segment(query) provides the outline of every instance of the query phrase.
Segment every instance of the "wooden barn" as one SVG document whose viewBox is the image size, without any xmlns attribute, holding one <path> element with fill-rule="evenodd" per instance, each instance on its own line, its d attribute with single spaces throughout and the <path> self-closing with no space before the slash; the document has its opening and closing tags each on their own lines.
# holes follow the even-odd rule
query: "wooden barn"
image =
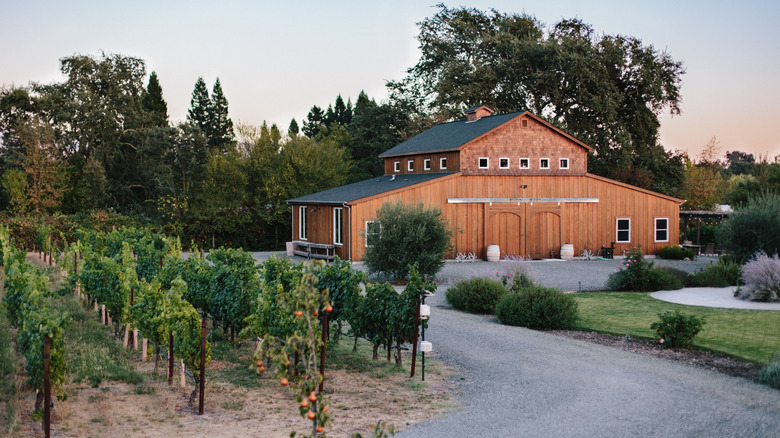
<svg viewBox="0 0 780 438">
<path fill-rule="evenodd" d="M 293 240 L 297 254 L 329 258 L 335 254 L 344 259 L 362 261 L 366 235 L 379 231 L 380 224 L 374 222 L 377 210 L 386 202 L 399 201 L 439 207 L 455 231 L 452 258 L 458 253 L 473 253 L 484 259 L 489 245 L 499 245 L 501 257 L 512 256 L 547 258 L 560 256 L 562 245 L 573 245 L 574 256 L 587 249 L 596 254 L 603 247 L 614 247 L 615 255 L 639 244 L 647 254 L 655 254 L 664 246 L 679 243 L 679 207 L 682 200 L 587 173 L 587 155 L 593 149 L 528 111 L 497 115 L 484 105 L 467 110 L 467 120 L 440 124 L 379 155 L 384 159 L 385 175 L 360 182 L 289 200 L 292 206 Z"/>
</svg>

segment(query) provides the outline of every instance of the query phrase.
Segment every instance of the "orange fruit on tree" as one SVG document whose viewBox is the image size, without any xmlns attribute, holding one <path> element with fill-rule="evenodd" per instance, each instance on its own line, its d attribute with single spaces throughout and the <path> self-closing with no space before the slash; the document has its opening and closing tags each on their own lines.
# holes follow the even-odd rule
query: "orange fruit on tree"
<svg viewBox="0 0 780 438">
<path fill-rule="evenodd" d="M 300 310 L 296 310 L 294 313 L 295 316 L 297 317 L 301 317 L 303 314 L 304 313 Z"/>
<path fill-rule="evenodd" d="M 313 420 L 315 418 L 315 414 L 314 412 L 310 410 L 307 415 L 307 417 L 311 420 Z"/>
<path fill-rule="evenodd" d="M 300 404 L 301 407 L 305 408 L 309 406 L 309 404 L 307 399 L 303 399 Z"/>
<path fill-rule="evenodd" d="M 322 426 L 317 426 L 316 430 L 317 432 L 318 433 L 322 433 L 324 429 Z"/>
<path fill-rule="evenodd" d="M 288 379 L 285 377 L 283 377 L 280 382 L 282 386 L 287 386 L 289 383 Z"/>
<path fill-rule="evenodd" d="M 318 315 L 318 311 L 316 310 L 313 311 L 313 316 L 317 317 Z"/>
<path fill-rule="evenodd" d="M 315 391 L 311 391 L 309 395 L 309 400 L 313 402 L 315 402 L 317 400 L 317 396 Z"/>
<path fill-rule="evenodd" d="M 263 373 L 265 370 L 264 366 L 260 365 L 258 368 L 258 373 Z"/>
<path fill-rule="evenodd" d="M 325 311 L 329 313 L 332 312 L 333 308 L 331 305 L 328 305 L 325 310 Z"/>
</svg>

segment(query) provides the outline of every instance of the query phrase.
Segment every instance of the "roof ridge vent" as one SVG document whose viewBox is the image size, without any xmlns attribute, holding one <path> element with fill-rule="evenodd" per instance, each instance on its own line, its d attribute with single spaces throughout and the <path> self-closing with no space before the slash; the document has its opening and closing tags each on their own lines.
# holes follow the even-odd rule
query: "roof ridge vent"
<svg viewBox="0 0 780 438">
<path fill-rule="evenodd" d="M 467 122 L 472 122 L 478 120 L 483 117 L 492 115 L 495 111 L 485 105 L 477 105 L 466 110 Z"/>
</svg>

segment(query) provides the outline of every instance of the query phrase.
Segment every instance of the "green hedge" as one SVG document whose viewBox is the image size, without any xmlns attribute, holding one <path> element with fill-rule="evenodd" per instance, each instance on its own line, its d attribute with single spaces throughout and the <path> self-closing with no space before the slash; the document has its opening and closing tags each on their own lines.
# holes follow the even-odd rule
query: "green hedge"
<svg viewBox="0 0 780 438">
<path fill-rule="evenodd" d="M 496 308 L 496 315 L 502 324 L 526 327 L 537 330 L 568 329 L 573 328 L 577 320 L 578 310 L 577 302 L 570 296 L 556 289 L 536 286 L 524 289 L 517 293 L 508 294 L 501 299 Z"/>
<path fill-rule="evenodd" d="M 485 278 L 473 278 L 464 280 L 458 282 L 446 291 L 446 299 L 456 309 L 472 313 L 485 314 L 493 314 L 498 303 L 507 292 L 506 288 L 498 281 Z"/>
</svg>

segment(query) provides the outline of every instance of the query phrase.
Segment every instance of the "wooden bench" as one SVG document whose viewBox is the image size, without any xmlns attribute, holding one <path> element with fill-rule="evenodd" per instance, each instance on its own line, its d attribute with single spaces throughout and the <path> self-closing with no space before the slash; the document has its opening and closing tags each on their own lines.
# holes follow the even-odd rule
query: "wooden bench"
<svg viewBox="0 0 780 438">
<path fill-rule="evenodd" d="M 323 259 L 327 261 L 333 261 L 335 257 L 335 245 L 331 244 L 325 244 L 313 243 L 305 241 L 293 241 L 293 254 L 298 256 L 305 257 L 308 259 L 316 258 L 317 259 Z"/>
</svg>

